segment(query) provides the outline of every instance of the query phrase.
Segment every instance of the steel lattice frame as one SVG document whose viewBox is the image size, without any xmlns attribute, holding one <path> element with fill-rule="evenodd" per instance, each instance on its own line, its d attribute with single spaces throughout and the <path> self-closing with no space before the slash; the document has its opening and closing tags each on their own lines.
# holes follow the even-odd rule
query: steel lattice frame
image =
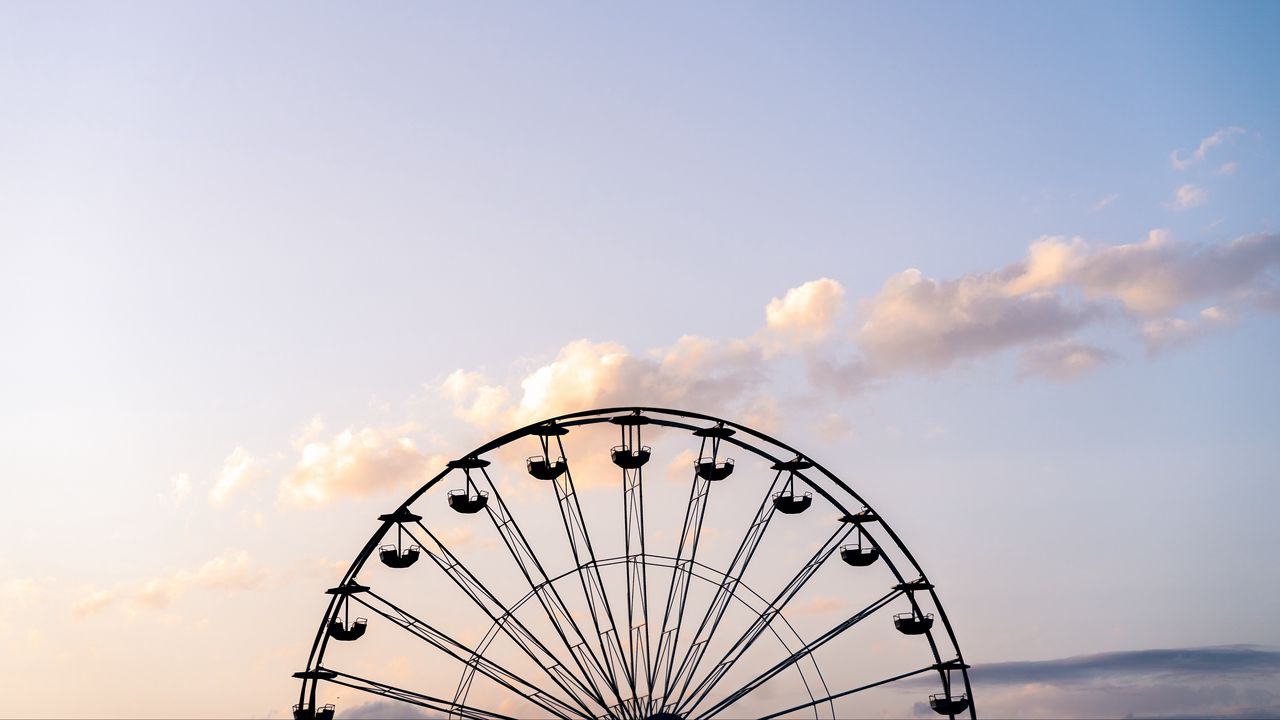
<svg viewBox="0 0 1280 720">
<path fill-rule="evenodd" d="M 538 707 L 547 717 L 710 720 L 787 669 L 798 672 L 809 701 L 761 716 L 765 719 L 824 710 L 835 717 L 835 699 L 926 673 L 936 673 L 941 684 L 939 715 L 976 717 L 967 670 L 950 622 L 932 584 L 898 535 L 854 490 L 821 465 L 786 444 L 746 426 L 699 413 L 651 407 L 618 407 L 571 413 L 535 423 L 495 438 L 450 464 L 387 515 L 335 588 L 309 654 L 294 715 L 300 718 L 331 718 L 333 707 L 317 708 L 317 688 L 326 681 L 461 718 L 497 720 L 508 716 L 468 704 L 471 683 L 477 673 Z M 435 697 L 340 671 L 323 664 L 333 624 L 347 615 L 354 603 L 457 660 L 461 675 L 452 698 Z M 408 537 L 493 623 L 479 644 L 472 648 L 356 581 L 357 575 L 392 531 L 399 538 Z M 907 598 L 912 620 L 926 617 L 917 597 L 927 596 L 944 632 L 939 636 L 930 621 L 924 628 L 931 661 L 921 667 L 857 687 L 832 690 L 814 655 L 816 650 L 901 597 Z M 465 478 L 468 497 L 488 493 L 482 508 L 527 583 L 529 592 L 516 600 L 501 600 L 410 510 L 412 504 L 450 476 Z M 539 440 L 572 556 L 572 569 L 551 577 L 489 475 L 483 456 L 529 435 Z M 883 596 L 820 635 L 805 641 L 782 614 L 787 604 L 855 532 L 896 579 Z M 598 558 L 578 500 L 561 437 L 574 427 L 610 422 L 620 427 L 622 442 L 613 455 L 622 472 L 624 555 Z M 640 444 L 641 428 L 649 425 L 686 430 L 699 437 L 701 445 L 676 556 L 646 552 L 643 466 L 649 450 Z M 776 511 L 775 498 L 779 492 L 800 501 L 795 486 L 816 493 L 842 514 L 827 539 L 771 599 L 761 595 L 742 581 Z M 715 473 L 732 473 L 732 462 L 722 454 L 722 444 L 745 450 L 773 464 L 774 478 L 727 569 L 714 569 L 698 561 L 698 547 Z M 770 634 L 787 654 L 770 667 L 754 668 L 752 679 L 711 703 L 712 692 L 760 636 Z M 750 611 L 756 619 L 712 665 L 703 661 L 726 611 L 734 602 Z M 498 637 L 508 640 L 542 670 L 542 678 L 522 678 L 485 654 Z M 515 613 L 532 600 L 544 609 L 557 637 L 540 638 Z M 626 604 L 612 603 L 599 570 L 619 565 L 626 569 Z M 649 569 L 668 568 L 673 576 L 661 607 L 650 606 Z M 590 614 L 586 626 L 571 613 L 558 586 L 578 586 Z M 706 608 L 689 608 L 689 588 L 694 579 L 715 589 Z M 628 633 L 618 634 L 620 619 Z"/>
</svg>

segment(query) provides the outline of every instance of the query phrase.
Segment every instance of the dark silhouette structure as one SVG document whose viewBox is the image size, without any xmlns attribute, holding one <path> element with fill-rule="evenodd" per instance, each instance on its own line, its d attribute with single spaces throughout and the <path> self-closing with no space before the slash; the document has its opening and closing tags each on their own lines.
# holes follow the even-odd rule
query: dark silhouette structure
<svg viewBox="0 0 1280 720">
<path fill-rule="evenodd" d="M 739 702 L 782 673 L 797 673 L 808 700 L 759 717 L 836 717 L 835 700 L 925 674 L 935 675 L 942 691 L 928 696 L 928 706 L 939 715 L 976 717 L 966 664 L 934 587 L 901 540 L 851 487 L 798 450 L 746 426 L 693 412 L 628 406 L 568 414 L 510 431 L 452 462 L 387 515 L 334 589 L 309 655 L 294 711 L 295 720 L 329 720 L 335 706 L 318 702 L 319 687 L 331 683 L 471 720 L 497 720 L 509 717 L 469 699 L 477 674 L 526 701 L 545 716 L 564 719 L 693 720 L 743 716 Z M 576 428 L 601 423 L 616 425 L 620 442 L 607 455 L 620 472 L 623 555 L 600 558 L 584 518 L 562 438 Z M 371 632 L 405 632 L 455 660 L 459 679 L 452 697 L 438 697 L 345 672 L 329 642 L 352 643 Z M 927 661 L 910 670 L 853 688 L 833 688 L 814 655 L 843 632 L 893 606 L 903 610 L 890 618 L 898 633 L 927 639 Z M 469 645 L 356 580 L 375 553 L 384 567 L 407 572 L 424 558 L 493 622 L 482 641 Z M 698 448 L 680 535 L 675 556 L 652 553 L 647 546 L 643 471 L 654 455 L 641 436 L 650 425 L 690 432 Z M 504 500 L 488 471 L 494 451 L 525 438 L 535 438 L 542 452 L 525 460 L 526 473 L 554 493 L 571 558 L 569 571 L 552 576 L 517 521 L 515 507 Z M 529 590 L 522 598 L 500 598 L 467 567 L 411 508 L 443 495 L 450 509 L 492 527 Z M 705 565 L 698 552 L 713 487 L 740 485 L 729 450 L 751 453 L 767 462 L 774 476 L 727 569 Z M 881 597 L 816 637 L 802 638 L 783 614 L 788 604 L 830 558 L 837 557 L 864 582 L 883 568 L 890 578 Z M 785 522 L 812 523 L 830 534 L 815 552 L 793 553 L 800 568 L 769 567 L 787 582 L 771 597 L 762 596 L 742 581 L 776 515 L 805 516 Z M 538 668 L 536 677 L 525 677 L 504 666 L 489 650 L 498 637 L 510 643 Z M 775 663 L 761 663 L 759 654 L 746 654 L 763 637 L 774 638 L 783 650 Z M 749 627 L 726 632 L 725 614 L 734 603 L 751 611 Z M 551 631 L 535 631 L 518 612 L 532 602 L 544 612 Z M 601 571 L 620 567 L 626 581 L 626 594 L 608 591 Z M 562 586 L 578 586 L 586 612 L 571 612 Z M 712 599 L 704 606 L 691 600 L 690 586 L 703 582 Z M 350 618 L 353 603 L 378 621 L 374 631 L 365 617 Z M 651 579 L 669 577 L 667 587 L 651 586 Z M 833 515 L 815 511 L 818 499 Z M 444 484 L 462 483 L 443 494 Z"/>
</svg>

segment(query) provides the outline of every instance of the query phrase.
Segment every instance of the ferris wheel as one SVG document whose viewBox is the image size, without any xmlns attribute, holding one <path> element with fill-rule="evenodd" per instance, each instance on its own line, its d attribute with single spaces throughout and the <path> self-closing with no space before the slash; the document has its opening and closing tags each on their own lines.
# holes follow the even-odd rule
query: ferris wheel
<svg viewBox="0 0 1280 720">
<path fill-rule="evenodd" d="M 966 664 L 936 589 L 897 534 L 848 484 L 799 450 L 741 424 L 688 411 L 625 406 L 580 412 L 540 421 L 496 438 L 450 462 L 380 521 L 330 596 L 310 651 L 293 714 L 295 720 L 333 720 L 338 694 L 355 690 L 426 716 L 490 720 L 529 718 L 644 720 L 709 720 L 713 718 L 842 718 L 876 712 L 907 714 L 914 709 L 949 717 L 976 717 Z"/>
</svg>

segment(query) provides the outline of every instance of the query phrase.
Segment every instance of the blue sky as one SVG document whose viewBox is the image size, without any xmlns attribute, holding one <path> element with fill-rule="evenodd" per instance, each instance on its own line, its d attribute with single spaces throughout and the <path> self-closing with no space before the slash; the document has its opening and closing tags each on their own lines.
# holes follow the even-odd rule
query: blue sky
<svg viewBox="0 0 1280 720">
<path fill-rule="evenodd" d="M 368 521 L 414 487 L 420 464 L 379 466 L 407 438 L 424 461 L 452 455 L 517 422 L 609 401 L 667 403 L 765 425 L 852 480 L 896 525 L 939 585 L 971 663 L 1017 662 L 1161 648 L 1280 644 L 1271 617 L 1280 595 L 1268 548 L 1276 546 L 1277 309 L 1280 98 L 1274 81 L 1280 9 L 1267 3 L 972 4 L 431 5 L 87 4 L 13 3 L 0 10 L 0 434 L 0 472 L 12 497 L 0 510 L 10 540 L 0 552 L 2 670 L 32 689 L 2 711 L 15 716 L 185 712 L 200 675 L 167 667 L 168 692 L 134 706 L 130 677 L 159 662 L 131 649 L 80 698 L 41 696 L 70 666 L 102 659 L 122 636 L 199 646 L 207 664 L 230 664 L 245 648 L 208 639 L 209 626 L 282 613 L 307 617 L 260 634 L 262 665 L 194 714 L 259 715 L 274 709 L 322 608 L 315 597 L 372 529 Z M 306 455 L 309 445 L 363 469 L 349 476 Z"/>
</svg>

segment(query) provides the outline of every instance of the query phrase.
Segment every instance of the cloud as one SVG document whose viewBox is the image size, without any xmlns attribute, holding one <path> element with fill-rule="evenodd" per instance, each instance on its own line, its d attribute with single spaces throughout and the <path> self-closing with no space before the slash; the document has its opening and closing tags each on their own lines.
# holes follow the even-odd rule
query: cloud
<svg viewBox="0 0 1280 720">
<path fill-rule="evenodd" d="M 818 596 L 809 601 L 791 606 L 788 611 L 788 615 L 806 615 L 829 614 L 835 612 L 847 612 L 850 603 L 838 599 L 824 596 Z"/>
<path fill-rule="evenodd" d="M 348 709 L 338 709 L 336 717 L 346 720 L 420 720 L 430 718 L 443 718 L 447 715 L 430 711 L 425 708 L 402 702 L 391 700 L 377 700 L 353 706 Z"/>
<path fill-rule="evenodd" d="M 1239 168 L 1239 163 L 1235 162 L 1229 162 L 1223 164 L 1217 168 L 1214 172 L 1215 175 L 1227 176 L 1236 174 Z"/>
<path fill-rule="evenodd" d="M 1033 375 L 1060 382 L 1075 380 L 1117 357 L 1115 353 L 1104 349 L 1068 340 L 1030 348 L 1023 352 L 1021 358 L 1021 368 L 1024 375 Z"/>
<path fill-rule="evenodd" d="M 453 403 L 455 415 L 468 423 L 481 427 L 490 427 L 508 404 L 510 393 L 505 387 L 486 384 L 481 373 L 459 369 L 447 376 L 441 385 L 443 392 Z"/>
<path fill-rule="evenodd" d="M 1232 645 L 1211 647 L 1126 651 L 1094 654 L 1042 661 L 1023 661 L 978 665 L 970 672 L 974 680 L 986 684 L 1020 684 L 1024 683 L 1081 684 L 1111 679 L 1120 676 L 1156 676 L 1172 679 L 1198 679 L 1210 674 L 1220 677 L 1280 677 L 1280 651 L 1252 645 Z"/>
<path fill-rule="evenodd" d="M 914 268 L 890 276 L 876 294 L 857 303 L 853 313 L 845 317 L 845 290 L 835 279 L 823 278 L 799 285 L 766 303 L 764 327 L 744 338 L 715 340 L 686 334 L 669 345 L 637 353 L 616 342 L 579 339 L 562 345 L 553 359 L 528 371 L 514 383 L 493 382 L 474 370 L 458 369 L 439 384 L 439 393 L 451 403 L 456 416 L 481 429 L 494 431 L 585 408 L 629 404 L 674 405 L 716 413 L 748 414 L 766 424 L 779 410 L 767 384 L 798 358 L 814 391 L 848 395 L 876 386 L 903 372 L 940 372 L 964 360 L 984 358 L 1012 349 L 1022 349 L 1021 372 L 1060 381 L 1076 378 L 1118 357 L 1114 351 L 1073 341 L 1076 331 L 1103 321 L 1127 325 L 1151 348 L 1174 347 L 1203 333 L 1191 333 L 1176 317 L 1191 303 L 1211 302 L 1221 317 L 1235 316 L 1247 309 L 1280 310 L 1280 294 L 1273 278 L 1280 263 L 1280 234 L 1259 234 L 1209 244 L 1177 241 L 1167 230 L 1153 230 L 1138 242 L 1106 246 L 1061 236 L 1045 236 L 1031 243 L 1024 258 L 997 269 L 949 278 L 933 278 Z M 1203 316 L 1196 323 L 1211 327 L 1219 318 Z"/>
<path fill-rule="evenodd" d="M 855 434 L 852 426 L 843 414 L 834 412 L 828 412 L 815 423 L 814 431 L 818 438 L 827 444 L 837 444 L 851 439 Z"/>
<path fill-rule="evenodd" d="M 259 567 L 245 551 L 230 551 L 210 559 L 194 570 L 180 570 L 171 574 L 146 581 L 134 587 L 92 590 L 71 605 L 71 616 L 79 620 L 97 614 L 121 600 L 126 601 L 131 611 L 154 610 L 166 608 L 195 589 L 210 589 L 226 591 L 242 591 L 257 588 L 266 577 L 266 572 Z"/>
<path fill-rule="evenodd" d="M 822 340 L 830 335 L 844 306 L 844 289 L 841 284 L 829 278 L 819 278 L 788 290 L 782 298 L 772 298 L 765 308 L 766 330 L 770 337 L 770 346 L 776 350 L 786 345 L 802 345 Z"/>
<path fill-rule="evenodd" d="M 637 404 L 678 404 L 685 408 L 719 410 L 742 399 L 762 380 L 762 348 L 745 340 L 720 341 L 685 335 L 672 344 L 637 356 L 618 343 L 575 340 L 563 346 L 552 361 L 529 372 L 520 382 L 519 398 L 509 403 L 511 395 L 486 382 L 478 373 L 461 370 L 452 373 L 441 386 L 442 393 L 454 402 L 455 415 L 483 428 L 518 426 L 582 408 Z"/>
<path fill-rule="evenodd" d="M 971 682 L 980 689 L 977 698 L 985 715 L 1005 717 L 1280 717 L 1280 695 L 1276 694 L 1280 675 L 1280 652 L 1254 645 L 1109 652 L 1051 660 L 1012 662 L 977 665 L 970 671 Z"/>
<path fill-rule="evenodd" d="M 237 446 L 225 460 L 222 468 L 209 492 L 209 501 L 215 506 L 222 506 L 229 500 L 232 495 L 246 487 L 262 475 L 258 472 L 255 459 L 249 455 L 244 447 Z"/>
<path fill-rule="evenodd" d="M 1057 338 L 1079 327 L 1098 314 L 1096 308 L 1071 304 L 1059 295 L 1030 288 L 1023 291 L 1011 286 L 1009 270 L 945 280 L 928 279 L 919 270 L 911 269 L 889 278 L 880 292 L 864 305 L 865 320 L 855 337 L 873 371 L 882 375 L 904 369 L 940 370 L 964 358 L 987 355 L 1023 343 Z"/>
<path fill-rule="evenodd" d="M 1094 246 L 1076 238 L 1070 240 L 1060 237 L 1043 238 L 1032 244 L 1021 276 L 1010 282 L 1010 291 L 1021 292 L 1076 287 L 1092 299 L 1118 299 L 1129 312 L 1150 316 L 1168 313 L 1187 303 L 1213 296 L 1247 295 L 1269 287 L 1268 271 L 1280 263 L 1280 234 L 1243 236 L 1230 241 L 1206 245 L 1176 241 L 1167 230 L 1152 230 L 1142 242 L 1110 246 Z"/>
<path fill-rule="evenodd" d="M 28 604 L 36 600 L 41 594 L 40 587 L 36 580 L 29 578 L 15 578 L 7 581 L 0 588 L 0 595 L 7 603 L 22 604 Z"/>
<path fill-rule="evenodd" d="M 72 604 L 71 611 L 73 619 L 82 619 L 98 613 L 115 602 L 118 596 L 114 591 L 106 590 L 95 590 Z"/>
<path fill-rule="evenodd" d="M 212 558 L 194 571 L 181 570 L 171 575 L 150 580 L 129 594 L 128 599 L 132 607 L 138 609 L 160 609 L 168 606 L 195 588 L 226 590 L 248 590 L 257 587 L 265 579 L 266 573 L 258 568 L 245 551 L 234 551 Z"/>
<path fill-rule="evenodd" d="M 1180 211 L 1189 209 L 1204 204 L 1208 198 L 1208 193 L 1203 187 L 1188 183 L 1180 186 L 1174 191 L 1174 195 L 1169 205 L 1172 209 Z"/>
<path fill-rule="evenodd" d="M 1173 317 L 1146 322 L 1142 325 L 1141 332 L 1149 354 L 1158 354 L 1190 344 L 1216 329 L 1231 325 L 1234 321 L 1234 315 L 1228 310 L 1215 305 L 1202 310 L 1195 318 L 1189 319 Z"/>
<path fill-rule="evenodd" d="M 171 478 L 170 483 L 170 495 L 172 500 L 175 505 L 182 505 L 192 492 L 192 483 L 188 473 L 179 473 Z"/>
<path fill-rule="evenodd" d="M 1119 199 L 1119 194 L 1112 194 L 1101 199 L 1091 208 L 1090 212 L 1098 212 L 1112 205 L 1115 201 Z"/>
<path fill-rule="evenodd" d="M 319 505 L 341 497 L 364 497 L 384 491 L 414 489 L 444 467 L 445 458 L 423 454 L 407 434 L 413 429 L 412 425 L 385 429 L 366 427 L 361 429 L 347 428 L 326 442 L 314 438 L 320 431 L 320 426 L 314 420 L 308 430 L 294 442 L 300 454 L 297 463 L 281 482 L 279 492 L 281 499 L 296 505 Z"/>
<path fill-rule="evenodd" d="M 1182 158 L 1177 150 L 1171 152 L 1171 166 L 1176 170 L 1185 170 L 1195 162 L 1204 160 L 1211 149 L 1228 141 L 1245 132 L 1244 128 L 1234 127 L 1227 127 L 1218 130 L 1204 138 L 1189 158 Z"/>
<path fill-rule="evenodd" d="M 692 474 L 697 460 L 697 452 L 687 447 L 675 456 L 665 469 L 664 478 L 670 482 L 687 482 Z"/>
</svg>

